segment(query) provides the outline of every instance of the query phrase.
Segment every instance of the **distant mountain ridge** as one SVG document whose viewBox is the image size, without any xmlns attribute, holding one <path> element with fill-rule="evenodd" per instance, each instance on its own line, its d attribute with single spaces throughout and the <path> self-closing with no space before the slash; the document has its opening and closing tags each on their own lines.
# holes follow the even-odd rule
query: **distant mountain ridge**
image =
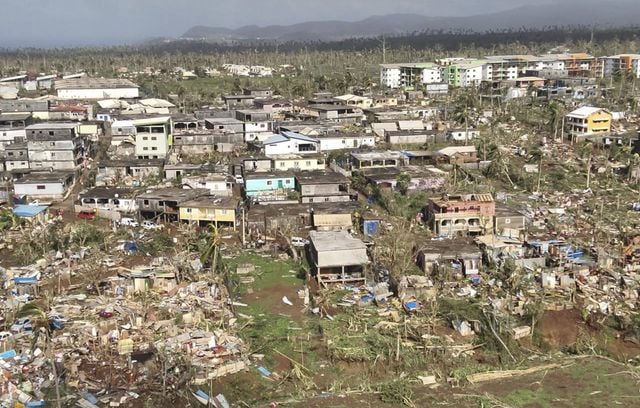
<svg viewBox="0 0 640 408">
<path fill-rule="evenodd" d="M 412 14 L 394 14 L 370 17 L 356 22 L 336 21 L 313 21 L 289 25 L 275 25 L 262 27 L 253 25 L 233 29 L 218 27 L 197 26 L 190 29 L 182 35 L 182 39 L 203 39 L 211 41 L 256 40 L 289 41 L 333 41 L 357 37 L 373 37 L 381 35 L 397 35 L 417 32 L 447 30 L 458 30 L 482 32 L 490 30 L 515 29 L 530 29 L 554 26 L 588 26 L 609 27 L 637 25 L 640 20 L 640 2 L 629 0 L 620 1 L 566 0 L 553 5 L 529 5 L 501 12 L 465 17 L 434 17 Z"/>
</svg>

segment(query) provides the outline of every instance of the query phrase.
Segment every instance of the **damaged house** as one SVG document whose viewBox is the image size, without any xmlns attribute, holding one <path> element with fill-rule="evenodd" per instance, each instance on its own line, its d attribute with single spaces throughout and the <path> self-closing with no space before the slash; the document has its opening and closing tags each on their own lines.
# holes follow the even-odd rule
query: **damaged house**
<svg viewBox="0 0 640 408">
<path fill-rule="evenodd" d="M 324 286 L 337 283 L 356 285 L 366 283 L 366 274 L 369 262 L 366 246 L 364 242 L 343 231 L 337 232 L 330 232 L 310 231 L 310 245 L 309 254 L 312 267 L 312 275 L 316 277 L 319 284 Z"/>
<path fill-rule="evenodd" d="M 302 203 L 337 202 L 347 202 L 351 200 L 349 192 L 349 180 L 341 174 L 329 171 L 308 171 L 310 172 L 299 173 L 295 175 L 296 187 Z"/>
<path fill-rule="evenodd" d="M 429 199 L 428 205 L 423 210 L 423 216 L 425 221 L 436 235 L 440 236 L 479 235 L 493 233 L 493 224 L 495 212 L 495 201 L 490 193 L 484 194 L 475 194 L 453 195 L 444 194 L 440 199 Z"/>
<path fill-rule="evenodd" d="M 141 218 L 146 219 L 162 219 L 166 221 L 175 221 L 179 219 L 179 212 L 181 204 L 209 194 L 209 191 L 205 189 L 186 189 L 175 187 L 170 187 L 147 191 L 136 197 L 136 200 Z"/>
<path fill-rule="evenodd" d="M 427 276 L 442 275 L 449 276 L 453 276 L 457 275 L 462 276 L 476 275 L 480 273 L 482 269 L 482 251 L 471 241 L 460 239 L 446 239 L 444 240 L 433 240 L 425 242 L 416 248 L 416 262 L 420 269 L 424 271 Z"/>
</svg>

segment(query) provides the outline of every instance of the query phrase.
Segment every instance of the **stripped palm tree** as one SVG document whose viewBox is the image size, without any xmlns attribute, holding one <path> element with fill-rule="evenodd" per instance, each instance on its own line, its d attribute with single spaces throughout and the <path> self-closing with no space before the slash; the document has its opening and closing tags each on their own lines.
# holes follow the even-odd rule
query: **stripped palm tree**
<svg viewBox="0 0 640 408">
<path fill-rule="evenodd" d="M 218 265 L 218 261 L 220 256 L 219 245 L 220 247 L 220 239 L 221 239 L 218 228 L 214 225 L 210 223 L 209 228 L 209 235 L 205 249 L 201 256 L 201 261 L 203 265 L 209 263 L 211 264 L 211 271 L 215 273 L 217 269 Z"/>
<path fill-rule="evenodd" d="M 34 337 L 32 349 L 35 346 L 40 335 L 44 334 L 45 338 L 45 355 L 47 355 L 50 361 L 52 372 L 54 376 L 54 382 L 56 394 L 56 407 L 61 408 L 61 402 L 59 386 L 59 379 L 53 354 L 53 350 L 51 344 L 51 339 L 52 329 L 46 312 L 47 308 L 34 302 L 31 302 L 24 305 L 20 310 L 17 315 L 18 318 L 28 318 L 30 321 L 33 329 Z"/>
</svg>

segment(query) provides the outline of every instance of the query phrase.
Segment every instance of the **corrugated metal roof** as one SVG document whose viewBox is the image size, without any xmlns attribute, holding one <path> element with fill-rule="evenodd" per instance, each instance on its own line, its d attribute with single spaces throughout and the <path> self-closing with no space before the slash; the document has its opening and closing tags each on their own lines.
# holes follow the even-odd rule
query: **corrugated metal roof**
<svg viewBox="0 0 640 408">
<path fill-rule="evenodd" d="M 31 205 L 17 205 L 13 210 L 14 214 L 19 217 L 24 217 L 28 218 L 33 217 L 47 210 L 49 206 Z"/>
</svg>

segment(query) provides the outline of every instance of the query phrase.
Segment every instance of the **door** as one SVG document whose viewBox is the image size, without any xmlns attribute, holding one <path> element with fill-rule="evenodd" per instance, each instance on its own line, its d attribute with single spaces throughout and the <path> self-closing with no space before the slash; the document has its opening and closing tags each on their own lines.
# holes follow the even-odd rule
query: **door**
<svg viewBox="0 0 640 408">
<path fill-rule="evenodd" d="M 278 180 L 277 186 L 278 184 L 278 189 L 280 189 L 284 188 L 283 180 Z"/>
</svg>

